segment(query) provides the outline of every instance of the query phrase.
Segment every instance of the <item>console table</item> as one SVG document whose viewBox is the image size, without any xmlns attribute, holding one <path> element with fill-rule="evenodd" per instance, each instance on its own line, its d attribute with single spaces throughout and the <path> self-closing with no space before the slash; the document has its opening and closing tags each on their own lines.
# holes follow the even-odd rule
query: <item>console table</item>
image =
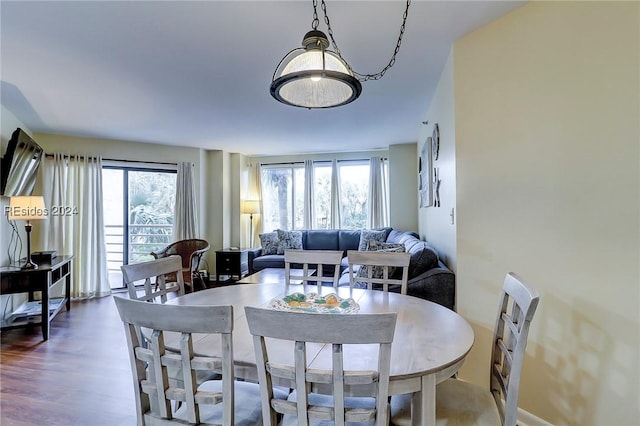
<svg viewBox="0 0 640 426">
<path fill-rule="evenodd" d="M 34 301 L 34 292 L 41 292 L 41 312 L 40 321 L 36 321 L 31 318 L 17 319 L 11 322 L 2 321 L 1 329 L 23 327 L 28 325 L 41 324 L 43 339 L 47 340 L 49 336 L 49 325 L 51 321 L 65 305 L 68 312 L 70 309 L 70 289 L 72 274 L 72 262 L 73 256 L 58 256 L 50 263 L 41 263 L 37 269 L 28 269 L 24 270 L 17 266 L 0 267 L 1 294 L 29 293 L 28 300 Z M 64 300 L 53 311 L 49 310 L 50 293 L 52 288 L 60 282 L 65 282 Z"/>
</svg>

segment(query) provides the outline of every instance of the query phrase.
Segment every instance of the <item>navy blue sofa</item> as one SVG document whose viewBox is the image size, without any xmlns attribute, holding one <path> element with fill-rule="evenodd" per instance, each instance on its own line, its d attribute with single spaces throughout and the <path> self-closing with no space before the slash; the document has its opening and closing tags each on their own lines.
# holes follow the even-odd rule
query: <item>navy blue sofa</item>
<svg viewBox="0 0 640 426">
<path fill-rule="evenodd" d="M 386 242 L 404 244 L 406 252 L 411 253 L 407 294 L 438 303 L 450 309 L 455 310 L 455 276 L 451 270 L 439 260 L 436 250 L 426 242 L 419 239 L 418 235 L 409 231 L 400 231 L 389 228 L 383 228 L 386 232 Z M 347 250 L 358 250 L 360 239 L 360 230 L 302 230 L 302 241 L 303 249 L 312 250 L 342 250 L 345 257 L 342 262 L 342 273 L 339 285 L 349 285 L 348 264 L 346 257 Z M 262 255 L 262 248 L 250 249 L 248 255 L 248 265 L 250 274 L 266 268 L 284 268 L 284 255 L 273 254 Z M 400 292 L 399 286 L 390 286 L 390 291 Z"/>
</svg>

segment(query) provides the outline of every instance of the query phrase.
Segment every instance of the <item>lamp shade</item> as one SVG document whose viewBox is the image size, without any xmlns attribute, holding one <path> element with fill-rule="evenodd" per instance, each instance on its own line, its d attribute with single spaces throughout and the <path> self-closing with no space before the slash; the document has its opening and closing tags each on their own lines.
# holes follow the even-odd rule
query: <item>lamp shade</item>
<svg viewBox="0 0 640 426">
<path fill-rule="evenodd" d="M 9 212 L 8 216 L 9 220 L 37 220 L 46 218 L 48 213 L 42 196 L 16 196 L 10 198 Z"/>
<path fill-rule="evenodd" d="M 260 212 L 259 205 L 259 201 L 257 200 L 244 200 L 242 204 L 242 208 L 241 210 L 243 214 L 257 214 Z"/>
<path fill-rule="evenodd" d="M 326 49 L 329 44 L 323 32 L 315 30 L 307 33 L 304 38 L 303 43 L 304 48 L 295 49 L 290 52 L 282 59 L 275 72 L 274 77 L 270 90 L 272 96 L 279 101 L 289 105 L 307 108 L 328 108 L 347 104 L 353 101 L 360 95 L 362 88 L 360 82 L 356 79 L 346 63 L 335 53 Z"/>
</svg>

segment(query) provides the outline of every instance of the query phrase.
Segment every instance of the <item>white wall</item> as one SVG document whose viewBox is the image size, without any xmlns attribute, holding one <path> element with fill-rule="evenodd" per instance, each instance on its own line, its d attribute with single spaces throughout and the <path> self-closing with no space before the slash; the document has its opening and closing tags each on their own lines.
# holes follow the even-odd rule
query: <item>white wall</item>
<svg viewBox="0 0 640 426">
<path fill-rule="evenodd" d="M 506 272 L 514 270 L 538 288 L 542 298 L 531 330 L 520 391 L 520 407 L 555 424 L 596 425 L 639 425 L 640 343 L 639 293 L 640 285 L 640 157 L 639 100 L 640 4 L 636 2 L 532 2 L 459 40 L 454 44 L 455 84 L 455 127 L 457 170 L 457 278 L 458 310 L 474 327 L 477 340 L 462 370 L 461 377 L 486 385 L 489 361 L 490 331 L 493 327 L 501 283 Z"/>
<path fill-rule="evenodd" d="M 199 209 L 199 224 L 202 237 L 210 242 L 211 248 L 206 259 L 211 269 L 214 262 L 214 250 L 222 247 L 222 241 L 215 245 L 218 228 L 212 228 L 211 216 L 220 217 L 224 214 L 221 203 L 214 203 L 217 210 L 211 210 L 206 199 L 210 193 L 209 188 L 222 179 L 222 173 L 224 169 L 218 166 L 211 167 L 209 163 L 211 157 L 222 151 L 206 151 L 202 149 L 126 141 L 76 137 L 64 135 L 37 133 L 33 137 L 43 148 L 47 153 L 60 152 L 71 154 L 78 154 L 99 155 L 105 159 L 167 163 L 175 163 L 179 161 L 188 161 L 194 163 L 194 171 L 197 200 L 197 205 Z"/>
<path fill-rule="evenodd" d="M 439 190 L 440 198 L 440 207 L 433 206 L 419 209 L 419 232 L 421 237 L 432 244 L 437 251 L 441 260 L 455 272 L 457 267 L 455 214 L 456 200 L 456 178 L 455 133 L 454 88 L 453 74 L 454 70 L 453 53 L 450 53 L 443 70 L 431 104 L 425 118 L 429 122 L 421 127 L 417 151 L 417 156 L 421 153 L 427 138 L 432 136 L 435 123 L 439 124 L 440 144 L 438 159 L 433 161 L 433 167 L 438 169 L 441 182 Z"/>
<path fill-rule="evenodd" d="M 416 147 L 416 143 L 389 145 L 389 183 L 390 191 L 389 196 L 390 212 L 390 226 L 399 230 L 418 231 L 418 177 Z"/>
<path fill-rule="evenodd" d="M 4 157 L 8 143 L 14 131 L 19 127 L 32 137 L 33 136 L 31 132 L 13 113 L 0 104 L 0 151 Z M 5 213 L 5 209 L 9 204 L 9 197 L 0 196 L 0 208 L 2 212 L 2 218 L 0 221 L 0 239 L 2 243 L 0 246 L 0 265 L 5 266 L 9 264 L 8 246 L 12 231 Z M 24 231 L 24 223 L 16 222 L 17 228 L 19 230 L 20 236 L 23 242 L 22 252 L 17 252 L 14 260 L 19 259 L 22 255 L 26 256 L 26 234 Z M 3 167 L 7 166 L 3 163 Z"/>
<path fill-rule="evenodd" d="M 10 111 L 2 105 L 0 105 L 0 151 L 3 157 L 6 151 L 7 146 L 13 132 L 19 127 L 32 137 L 31 131 Z M 2 214 L 0 218 L 0 266 L 7 266 L 10 262 L 8 251 L 11 238 L 12 230 L 10 226 L 5 213 L 5 209 L 9 204 L 9 197 L 0 196 L 0 207 Z M 21 303 L 27 299 L 26 294 L 17 294 L 10 296 L 4 295 L 0 296 L 0 318 L 3 319 L 16 309 Z M 15 261 L 26 255 L 26 233 L 24 229 L 24 222 L 17 221 L 15 222 L 22 244 L 22 251 L 17 251 L 21 248 L 18 244 L 14 257 L 13 251 L 14 245 L 11 246 L 12 256 L 12 261 Z"/>
</svg>

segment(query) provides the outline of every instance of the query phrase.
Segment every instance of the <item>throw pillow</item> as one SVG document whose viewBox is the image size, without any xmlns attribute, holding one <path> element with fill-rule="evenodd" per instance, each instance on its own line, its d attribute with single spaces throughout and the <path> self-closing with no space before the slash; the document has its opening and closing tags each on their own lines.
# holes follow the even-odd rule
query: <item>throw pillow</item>
<svg viewBox="0 0 640 426">
<path fill-rule="evenodd" d="M 381 242 L 384 242 L 386 237 L 386 230 L 367 230 L 363 229 L 361 231 L 358 249 L 360 251 L 367 251 L 367 246 L 368 248 L 369 241 L 373 240 Z"/>
<path fill-rule="evenodd" d="M 277 232 L 267 233 L 259 234 L 262 250 L 262 255 L 270 255 L 277 254 L 278 247 L 279 243 L 279 240 Z"/>
<path fill-rule="evenodd" d="M 371 240 L 368 242 L 367 251 L 394 251 L 404 252 L 406 251 L 404 243 L 392 243 L 382 242 L 375 240 Z"/>
<path fill-rule="evenodd" d="M 405 252 L 405 248 L 404 244 L 398 243 L 391 243 L 381 242 L 374 240 L 370 240 L 368 246 L 368 251 L 387 252 Z M 368 277 L 369 269 L 371 266 L 373 269 L 372 274 L 372 278 L 383 278 L 384 274 L 384 266 L 378 266 L 362 265 L 359 269 L 356 275 L 358 277 Z M 388 267 L 388 278 L 395 278 L 396 272 L 401 269 L 394 267 Z"/>
<path fill-rule="evenodd" d="M 302 249 L 302 231 L 291 231 L 277 230 L 278 239 L 279 241 L 278 245 L 277 254 L 284 254 L 284 249 Z"/>
</svg>

